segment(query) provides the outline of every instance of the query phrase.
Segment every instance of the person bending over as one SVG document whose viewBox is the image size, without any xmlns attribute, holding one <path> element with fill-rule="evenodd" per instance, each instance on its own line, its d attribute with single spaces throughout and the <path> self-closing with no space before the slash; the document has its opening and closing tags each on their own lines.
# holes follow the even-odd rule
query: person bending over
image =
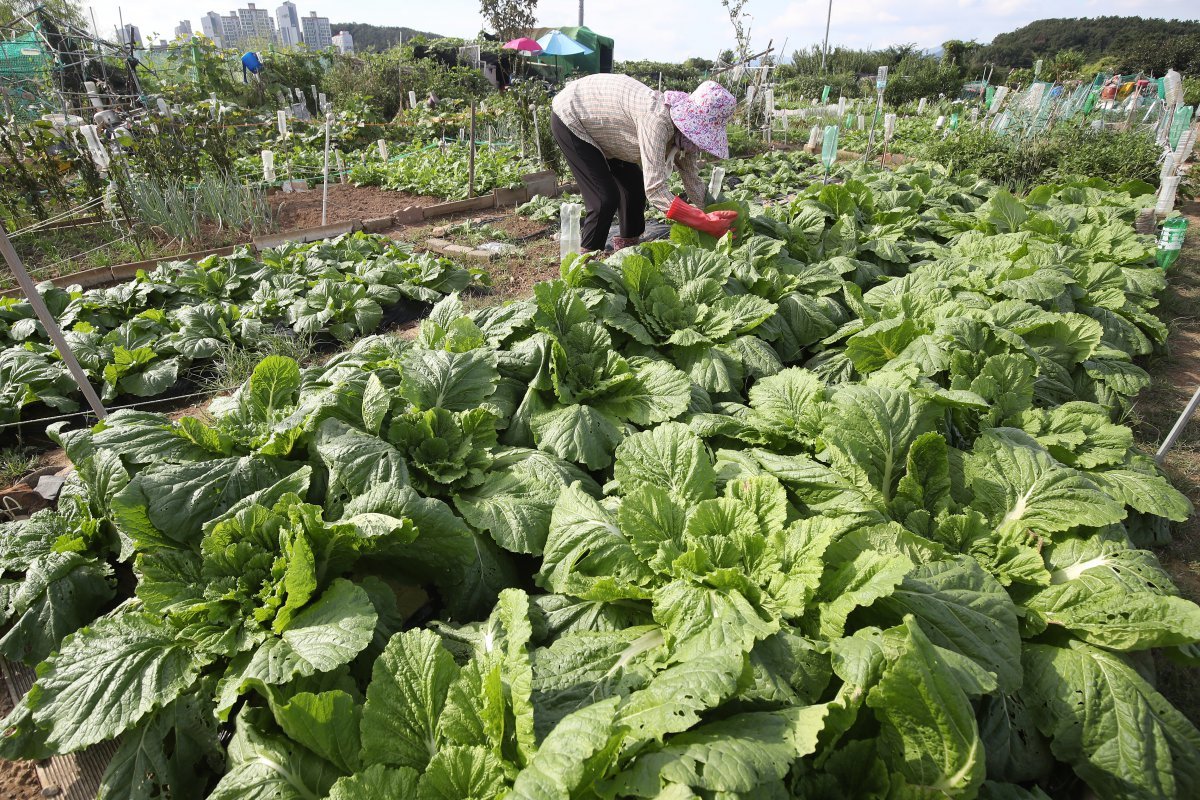
<svg viewBox="0 0 1200 800">
<path fill-rule="evenodd" d="M 698 174 L 701 151 L 723 159 L 729 155 L 726 125 L 735 113 L 737 101 L 731 93 L 715 81 L 705 81 L 693 92 L 667 91 L 661 93 L 626 75 L 596 74 L 570 82 L 553 100 L 551 127 L 583 197 L 587 214 L 581 230 L 581 249 L 586 252 L 603 249 L 614 216 L 619 213 L 619 236 L 613 238 L 615 250 L 637 244 L 645 228 L 645 207 L 647 199 L 670 219 L 719 238 L 729 230 L 738 214 L 732 210 L 707 213 L 669 192 L 668 179 L 673 170 L 678 168 L 689 199 L 702 204 L 706 192 Z"/>
</svg>

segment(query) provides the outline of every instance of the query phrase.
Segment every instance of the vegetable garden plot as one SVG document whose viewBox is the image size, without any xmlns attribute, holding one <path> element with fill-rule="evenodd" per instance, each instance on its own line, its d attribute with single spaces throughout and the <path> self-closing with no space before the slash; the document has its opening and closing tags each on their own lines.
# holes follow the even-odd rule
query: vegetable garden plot
<svg viewBox="0 0 1200 800">
<path fill-rule="evenodd" d="M 1192 797 L 1200 784 L 1200 734 L 1153 689 L 1138 660 L 1151 647 L 1189 660 L 1200 637 L 1200 609 L 1181 598 L 1144 544 L 1192 511 L 1114 420 L 1147 379 L 1132 360 L 1165 334 L 1150 312 L 1164 280 L 1130 223 L 1143 187 L 1044 186 L 1022 201 L 984 184 L 908 167 L 802 192 L 794 202 L 743 219 L 738 240 L 715 242 L 685 230 L 603 261 L 572 260 L 530 300 L 468 313 L 454 296 L 440 301 L 413 343 L 371 336 L 319 368 L 268 357 L 236 395 L 213 405 L 211 422 L 121 411 L 94 429 L 57 433 L 79 470 L 56 510 L 3 529 L 2 579 L 8 627 L 0 651 L 40 666 L 38 684 L 5 722 L 0 756 L 34 758 L 120 737 L 104 796 L 284 797 L 1060 797 L 1089 786 L 1100 797 Z M 392 587 L 401 581 L 430 587 L 439 621 L 407 631 Z M 135 575 L 134 596 L 116 595 L 113 570 Z"/>
<path fill-rule="evenodd" d="M 297 334 L 328 335 L 344 342 L 377 329 L 387 309 L 403 302 L 432 303 L 450 292 L 460 291 L 484 275 L 429 255 L 417 255 L 387 237 L 358 233 L 307 245 L 291 243 L 263 252 L 258 259 L 244 250 L 227 257 L 211 256 L 194 263 L 169 262 L 122 285 L 86 291 L 40 283 L 39 292 L 66 332 L 67 338 L 85 370 L 101 388 L 106 403 L 124 395 L 154 398 L 173 388 L 190 366 L 211 359 L 229 344 L 253 345 L 263 333 L 285 325 Z M 67 413 L 79 407 L 77 388 L 26 299 L 0 298 L 0 377 L 0 422 L 16 421 L 28 405 L 39 404 Z"/>
<path fill-rule="evenodd" d="M 468 198 L 469 157 L 467 144 L 442 144 L 413 151 L 395 159 L 384 161 L 369 157 L 349 170 L 349 179 L 357 185 L 375 185 L 387 189 L 440 197 L 451 200 Z M 499 188 L 520 187 L 522 175 L 540 169 L 535 160 L 522 158 L 517 148 L 501 146 L 495 148 L 477 147 L 475 163 L 475 192 L 481 194 Z"/>
</svg>

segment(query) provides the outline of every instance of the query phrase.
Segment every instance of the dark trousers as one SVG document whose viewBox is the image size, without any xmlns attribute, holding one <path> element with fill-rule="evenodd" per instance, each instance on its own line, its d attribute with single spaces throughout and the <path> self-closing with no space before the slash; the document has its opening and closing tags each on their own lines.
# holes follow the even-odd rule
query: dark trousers
<svg viewBox="0 0 1200 800">
<path fill-rule="evenodd" d="M 639 164 L 607 158 L 594 146 L 584 141 L 571 131 L 556 115 L 552 115 L 551 125 L 553 136 L 563 153 L 583 197 L 587 213 L 581 228 L 581 246 L 584 251 L 603 250 L 614 217 L 619 211 L 619 228 L 621 238 L 639 237 L 645 230 L 645 211 L 646 199 L 642 169 Z"/>
</svg>

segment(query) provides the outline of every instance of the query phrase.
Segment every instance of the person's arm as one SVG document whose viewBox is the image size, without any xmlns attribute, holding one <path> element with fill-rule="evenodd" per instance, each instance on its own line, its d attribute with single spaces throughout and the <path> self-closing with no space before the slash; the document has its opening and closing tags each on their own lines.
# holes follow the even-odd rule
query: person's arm
<svg viewBox="0 0 1200 800">
<path fill-rule="evenodd" d="M 704 206 L 707 194 L 707 188 L 701 180 L 699 175 L 700 159 L 699 154 L 683 151 L 677 158 L 676 164 L 686 192 L 690 201 L 697 206 Z"/>
<path fill-rule="evenodd" d="M 667 159 L 667 148 L 675 131 L 674 126 L 668 118 L 656 117 L 642 121 L 638 128 L 638 141 L 644 180 L 645 193 L 649 202 L 665 214 L 670 207 L 675 196 L 669 189 L 668 183 L 671 167 Z"/>
<path fill-rule="evenodd" d="M 669 119 L 658 118 L 644 123 L 639 127 L 638 135 L 646 194 L 649 202 L 665 214 L 668 219 L 719 238 L 728 232 L 737 216 L 735 211 L 721 211 L 707 213 L 672 194 L 666 183 L 673 166 L 667 159 L 667 148 L 675 133 L 675 128 Z M 701 186 L 698 195 L 703 204 L 704 191 L 696 174 L 695 183 Z"/>
</svg>

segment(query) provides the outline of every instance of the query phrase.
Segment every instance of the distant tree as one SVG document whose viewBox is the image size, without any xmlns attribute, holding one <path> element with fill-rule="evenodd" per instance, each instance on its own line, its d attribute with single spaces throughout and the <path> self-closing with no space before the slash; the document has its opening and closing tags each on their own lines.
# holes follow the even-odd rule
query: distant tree
<svg viewBox="0 0 1200 800">
<path fill-rule="evenodd" d="M 487 24 L 504 42 L 519 37 L 522 33 L 535 26 L 537 0 L 480 0 L 481 13 Z"/>
<path fill-rule="evenodd" d="M 49 16 L 57 20 L 61 20 L 86 29 L 90 29 L 85 20 L 82 4 L 76 0 L 0 0 L 0 25 L 8 25 L 21 16 L 32 11 L 40 6 Z"/>
<path fill-rule="evenodd" d="M 965 67 L 971 54 L 979 47 L 979 43 L 972 41 L 950 40 L 943 43 L 943 54 L 942 61 L 944 65 L 955 67 Z"/>
<path fill-rule="evenodd" d="M 734 55 L 737 61 L 747 60 L 752 55 L 751 48 L 751 24 L 752 18 L 748 11 L 744 10 L 749 0 L 722 0 L 722 4 L 725 8 L 729 16 L 730 22 L 734 30 L 734 35 L 736 46 Z"/>
</svg>

